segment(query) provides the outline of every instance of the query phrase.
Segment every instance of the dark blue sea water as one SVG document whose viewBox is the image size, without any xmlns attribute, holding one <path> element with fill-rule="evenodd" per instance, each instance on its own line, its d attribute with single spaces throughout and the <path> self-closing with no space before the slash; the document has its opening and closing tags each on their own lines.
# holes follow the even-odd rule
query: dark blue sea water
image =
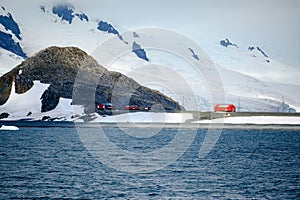
<svg viewBox="0 0 300 200">
<path fill-rule="evenodd" d="M 212 151 L 203 159 L 198 159 L 199 151 L 207 130 L 198 130 L 193 142 L 180 158 L 166 167 L 147 173 L 129 173 L 110 168 L 96 159 L 84 146 L 75 128 L 58 127 L 44 128 L 37 127 L 33 128 L 24 127 L 17 131 L 0 131 L 0 199 L 37 199 L 41 198 L 104 199 L 171 199 L 175 198 L 190 199 L 300 199 L 300 132 L 289 130 L 224 130 Z M 159 131 L 157 135 L 147 138 L 137 138 L 126 134 L 117 128 L 106 128 L 105 132 L 109 139 L 120 148 L 131 152 L 136 151 L 141 153 L 151 151 L 162 147 L 170 142 L 176 134 L 176 130 L 168 128 Z M 97 128 L 82 128 L 82 130 L 97 134 Z M 146 130 L 139 128 L 130 130 L 137 133 Z M 186 134 L 193 130 L 186 129 Z"/>
</svg>

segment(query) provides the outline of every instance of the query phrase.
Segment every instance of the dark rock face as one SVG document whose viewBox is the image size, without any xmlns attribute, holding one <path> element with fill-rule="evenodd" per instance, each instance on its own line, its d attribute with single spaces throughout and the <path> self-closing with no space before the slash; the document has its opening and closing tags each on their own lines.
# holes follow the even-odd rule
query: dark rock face
<svg viewBox="0 0 300 200">
<path fill-rule="evenodd" d="M 8 117 L 9 115 L 9 114 L 5 112 L 0 114 L 0 119 L 3 119 Z"/>
<path fill-rule="evenodd" d="M 257 50 L 261 52 L 263 56 L 268 57 L 265 53 L 261 48 L 257 47 Z"/>
<path fill-rule="evenodd" d="M 139 35 L 135 32 L 133 32 L 133 37 L 138 38 L 139 38 Z"/>
<path fill-rule="evenodd" d="M 0 16 L 0 24 L 2 24 L 5 28 L 7 30 L 11 30 L 14 35 L 20 40 L 21 40 L 20 34 L 21 34 L 19 27 L 15 20 L 13 18 L 11 14 L 9 12 L 7 16 Z M 1 10 L 6 11 L 4 7 L 1 8 L 3 9 Z"/>
<path fill-rule="evenodd" d="M 4 27 L 6 31 L 11 31 L 11 34 L 10 32 L 0 31 L 0 47 L 9 51 L 24 58 L 28 58 L 27 57 L 22 48 L 19 42 L 14 40 L 13 37 L 14 35 L 19 41 L 22 40 L 22 39 L 20 35 L 21 33 L 20 29 L 17 23 L 9 12 L 7 12 L 7 15 L 0 15 L 0 24 Z M 6 12 L 5 8 L 3 6 L 1 9 L 5 12 Z"/>
<path fill-rule="evenodd" d="M 146 61 L 150 61 L 149 60 L 147 57 L 145 50 L 141 48 L 141 46 L 135 42 L 133 42 L 132 49 L 133 52 L 140 58 Z"/>
<path fill-rule="evenodd" d="M 100 21 L 98 24 L 98 25 L 97 29 L 101 31 L 110 33 L 114 34 L 119 35 L 119 32 L 110 24 L 104 21 Z"/>
<path fill-rule="evenodd" d="M 41 11 L 45 13 L 46 11 L 45 6 L 41 5 L 40 8 Z"/>
<path fill-rule="evenodd" d="M 59 94 L 52 90 L 50 86 L 42 95 L 41 100 L 42 103 L 41 112 L 46 112 L 52 110 L 58 105 L 60 96 L 59 95 Z"/>
<path fill-rule="evenodd" d="M 0 31 L 0 47 L 9 51 L 15 54 L 24 58 L 26 58 L 27 57 L 18 41 L 22 40 L 21 35 L 20 37 L 21 33 L 19 26 L 12 16 L 8 11 L 7 14 L 8 15 L 0 15 L 0 24 L 4 27 L 6 31 Z M 4 12 L 6 12 L 5 8 L 3 7 L 0 8 Z M 13 38 L 14 35 L 17 39 L 17 41 L 16 42 Z M 7 31 L 12 31 L 10 32 L 5 32 Z"/>
<path fill-rule="evenodd" d="M 188 50 L 192 53 L 192 57 L 197 60 L 199 60 L 199 56 L 196 54 L 195 53 L 193 49 L 192 48 L 188 48 Z"/>
<path fill-rule="evenodd" d="M 250 46 L 248 47 L 248 51 L 252 51 L 256 50 L 266 58 L 268 58 L 268 56 L 261 48 L 257 46 L 258 47 Z M 268 63 L 270 63 L 270 60 L 268 59 L 264 60 Z M 254 54 L 251 56 L 256 57 L 256 55 Z"/>
<path fill-rule="evenodd" d="M 43 116 L 42 119 L 42 121 L 46 121 L 51 119 L 51 117 L 49 116 Z"/>
<path fill-rule="evenodd" d="M 268 57 L 264 51 L 259 47 L 256 47 L 256 48 L 252 46 L 249 46 L 248 49 L 248 51 L 252 51 L 256 49 L 265 57 L 268 58 Z"/>
<path fill-rule="evenodd" d="M 24 76 L 25 75 L 19 74 L 21 75 L 16 75 L 15 78 L 15 89 L 16 93 L 20 94 L 24 93 L 30 89 L 31 89 L 34 84 L 32 79 L 29 79 Z"/>
<path fill-rule="evenodd" d="M 8 99 L 11 89 L 13 81 L 15 81 L 15 91 L 20 94 L 28 91 L 33 85 L 35 80 L 50 85 L 40 98 L 42 104 L 41 111 L 44 112 L 52 110 L 58 105 L 60 97 L 73 99 L 72 104 L 77 105 L 84 105 L 86 113 L 95 112 L 95 102 L 99 103 L 108 102 L 113 103 L 116 109 L 123 109 L 125 105 L 135 104 L 141 107 L 146 106 L 150 106 L 160 104 L 165 110 L 181 110 L 182 108 L 178 103 L 158 92 L 142 86 L 132 79 L 127 77 L 121 73 L 109 71 L 97 63 L 94 59 L 78 48 L 72 47 L 67 47 L 63 48 L 57 47 L 50 47 L 41 51 L 24 61 L 10 72 L 0 78 L 0 93 L 6 95 L 1 95 L 0 100 L 0 105 L 3 105 Z"/>
<path fill-rule="evenodd" d="M 70 24 L 71 24 L 75 16 L 79 18 L 81 21 L 85 21 L 88 22 L 89 20 L 88 16 L 86 14 L 82 13 L 75 13 L 75 11 L 74 6 L 73 6 L 70 4 L 58 4 L 52 7 L 52 13 L 56 15 L 61 18 L 61 19 L 66 21 Z M 45 12 L 45 6 L 42 6 L 40 7 L 43 12 Z"/>
<path fill-rule="evenodd" d="M 220 46 L 221 45 L 227 48 L 229 46 L 233 46 L 237 48 L 239 47 L 235 44 L 230 42 L 229 39 L 226 38 L 225 40 L 221 40 L 220 42 Z"/>
<path fill-rule="evenodd" d="M 89 20 L 89 19 L 87 15 L 83 13 L 76 13 L 75 16 L 76 16 L 82 21 L 86 20 L 84 21 L 88 22 Z"/>
<path fill-rule="evenodd" d="M 68 5 L 64 4 L 65 5 L 57 5 L 52 8 L 53 15 L 54 14 L 55 14 L 62 18 L 62 20 L 64 20 L 68 22 L 70 23 L 68 24 L 71 24 L 73 19 L 73 8 Z"/>
<path fill-rule="evenodd" d="M 10 95 L 14 79 L 15 76 L 17 72 L 17 70 L 13 70 L 8 73 L 4 75 L 0 78 L 0 105 L 1 105 L 5 104 L 8 99 Z"/>
<path fill-rule="evenodd" d="M 12 35 L 10 34 L 5 33 L 1 31 L 0 32 L 0 47 L 18 55 L 24 58 L 26 58 L 27 57 L 19 43 L 20 42 L 16 42 L 12 39 Z"/>
</svg>

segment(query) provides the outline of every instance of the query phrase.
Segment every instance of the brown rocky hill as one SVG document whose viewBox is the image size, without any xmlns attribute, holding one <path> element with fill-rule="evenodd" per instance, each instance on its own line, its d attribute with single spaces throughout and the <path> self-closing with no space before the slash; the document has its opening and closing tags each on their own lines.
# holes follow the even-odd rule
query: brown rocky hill
<svg viewBox="0 0 300 200">
<path fill-rule="evenodd" d="M 183 109 L 177 102 L 159 92 L 140 85 L 135 81 L 118 72 L 109 71 L 97 63 L 93 58 L 83 51 L 75 47 L 58 47 L 54 46 L 45 49 L 37 53 L 20 64 L 0 78 L 0 106 L 4 104 L 8 100 L 11 90 L 15 88 L 15 92 L 19 94 L 27 92 L 34 85 L 34 81 L 39 81 L 50 85 L 40 98 L 42 103 L 41 111 L 44 112 L 52 110 L 57 106 L 60 97 L 73 99 L 73 105 L 85 105 L 85 113 L 90 113 L 95 111 L 95 103 L 109 102 L 113 103 L 116 109 L 123 109 L 125 105 L 139 105 L 141 108 L 150 106 L 159 107 L 162 109 L 178 111 Z M 13 81 L 15 87 L 13 88 Z"/>
</svg>

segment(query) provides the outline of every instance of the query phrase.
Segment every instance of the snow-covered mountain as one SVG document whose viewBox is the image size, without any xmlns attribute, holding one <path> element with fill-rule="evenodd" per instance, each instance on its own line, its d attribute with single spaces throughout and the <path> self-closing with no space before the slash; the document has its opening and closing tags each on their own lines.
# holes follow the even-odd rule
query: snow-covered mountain
<svg viewBox="0 0 300 200">
<path fill-rule="evenodd" d="M 247 52 L 242 52 L 235 44 L 232 49 L 228 49 L 221 46 L 214 47 L 221 53 L 214 57 L 209 55 L 216 64 L 216 68 L 221 78 L 225 93 L 225 103 L 233 103 L 238 106 L 240 111 L 285 112 L 292 112 L 299 109 L 299 94 L 295 91 L 299 90 L 299 85 L 290 83 L 294 71 L 286 71 L 288 68 L 272 59 L 261 56 L 254 57 Z M 167 52 L 163 50 L 150 48 L 146 50 L 148 56 L 151 64 L 143 60 L 137 60 L 130 54 L 124 55 L 110 64 L 110 69 L 124 73 L 128 76 L 133 78 L 140 83 L 159 90 L 163 93 L 167 94 L 182 104 L 189 110 L 212 110 L 213 105 L 220 102 L 212 101 L 211 97 L 212 87 L 207 86 L 207 81 L 215 79 L 214 75 L 207 77 L 205 72 L 212 69 L 203 67 L 200 75 L 193 65 L 180 57 L 173 52 Z M 187 54 L 190 58 L 200 62 L 207 56 L 201 52 L 196 52 L 188 46 L 185 46 Z M 142 38 L 142 33 L 141 36 L 137 41 L 142 45 L 148 38 Z M 235 61 L 237 65 L 241 66 L 240 69 L 235 69 L 230 63 Z M 281 73 L 282 77 L 275 77 L 267 73 L 276 73 L 277 70 L 279 74 Z M 251 69 L 248 71 L 251 67 L 261 71 L 251 74 Z M 284 80 L 284 77 L 290 73 L 290 79 Z M 175 42 L 173 47 L 168 48 L 175 49 L 177 45 Z M 295 74 L 295 78 L 294 82 L 298 82 L 296 78 L 299 74 Z M 124 37 L 129 42 L 130 38 Z M 259 50 L 257 54 L 263 54 Z M 253 63 L 250 59 L 256 59 Z M 260 62 L 260 66 L 255 64 Z M 222 54 L 225 58 L 222 60 Z M 159 43 L 164 41 L 157 41 Z"/>
<path fill-rule="evenodd" d="M 118 36 L 119 40 L 132 47 L 133 52 L 139 57 L 143 59 L 147 59 L 141 50 L 141 47 L 136 43 L 128 44 L 122 37 L 120 33 L 123 29 L 113 25 L 105 19 L 100 19 L 97 17 L 92 17 L 76 8 L 71 3 L 54 3 L 44 2 L 46 3 L 36 4 L 27 15 L 22 15 L 22 9 L 16 6 L 8 5 L 9 7 L 1 5 L 2 12 L 0 14 L 0 32 L 3 36 L 0 37 L 0 47 L 25 59 L 27 56 L 31 56 L 35 53 L 50 46 L 74 46 L 79 47 L 86 52 L 91 52 L 105 40 L 113 36 Z M 17 59 L 12 58 L 8 61 L 4 61 L 9 55 L 6 53 L 2 53 L 0 64 L 6 68 L 0 72 L 8 71 L 15 66 L 8 63 L 14 64 Z"/>
<path fill-rule="evenodd" d="M 242 73 L 253 77 L 265 82 L 286 83 L 286 84 L 299 85 L 300 72 L 299 68 L 296 68 L 280 62 L 276 60 L 276 58 L 269 57 L 267 52 L 265 52 L 260 46 L 251 45 L 243 47 L 231 45 L 229 45 L 226 47 L 221 44 L 219 46 L 216 42 L 214 46 L 207 46 L 206 50 L 213 61 L 218 64 L 227 69 Z"/>
<path fill-rule="evenodd" d="M 150 39 L 137 30 L 131 32 L 122 27 L 122 24 L 116 24 L 110 20 L 110 16 L 90 14 L 87 6 L 80 7 L 80 4 L 47 2 L 38 3 L 34 4 L 31 10 L 25 14 L 21 8 L 8 2 L 3 2 L 0 11 L 0 77 L 28 57 L 45 48 L 53 45 L 62 46 L 76 46 L 93 55 L 99 46 L 111 38 L 115 38 L 116 48 L 123 48 L 127 53 L 117 58 L 107 67 L 111 70 L 115 70 L 135 79 L 140 84 L 156 89 L 180 102 L 187 110 L 212 110 L 214 103 L 234 103 L 243 111 L 300 111 L 299 90 L 300 70 L 278 61 L 274 58 L 269 56 L 268 51 L 250 41 L 248 46 L 242 46 L 234 42 L 234 38 L 225 39 L 221 38 L 218 42 L 203 38 L 201 45 L 217 68 L 222 81 L 225 92 L 225 102 L 212 102 L 210 93 L 212 88 L 207 88 L 206 80 L 214 77 L 201 77 L 187 60 L 169 51 L 153 49 L 144 42 Z M 180 47 L 185 50 L 186 55 L 198 62 L 206 55 L 185 43 L 165 37 L 173 42 L 171 49 Z M 0 106 L 1 111 L 7 109 Z M 164 44 L 163 40 L 159 43 Z"/>
</svg>

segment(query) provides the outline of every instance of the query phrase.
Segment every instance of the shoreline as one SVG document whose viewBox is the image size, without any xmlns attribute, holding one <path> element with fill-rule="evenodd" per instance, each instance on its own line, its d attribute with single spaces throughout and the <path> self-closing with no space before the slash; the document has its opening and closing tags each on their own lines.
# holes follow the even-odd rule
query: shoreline
<svg viewBox="0 0 300 200">
<path fill-rule="evenodd" d="M 235 112 L 233 113 L 217 112 L 186 111 L 179 113 L 174 113 L 177 117 L 164 121 L 161 115 L 162 113 L 157 113 L 153 112 L 148 114 L 156 116 L 155 120 L 151 122 L 151 115 L 148 121 L 143 121 L 139 119 L 145 117 L 145 113 L 138 114 L 138 112 L 131 113 L 136 117 L 132 120 L 127 116 L 124 118 L 113 118 L 107 121 L 92 121 L 88 122 L 74 121 L 64 121 L 48 120 L 46 121 L 30 119 L 22 119 L 0 120 L 0 125 L 23 127 L 42 127 L 46 128 L 49 127 L 82 128 L 159 128 L 182 129 L 241 129 L 280 130 L 300 130 L 300 113 L 278 113 L 256 112 Z M 121 115 L 113 115 L 117 117 Z M 168 111 L 167 115 L 171 113 Z M 189 117 L 185 116 L 189 115 Z"/>
<path fill-rule="evenodd" d="M 78 122 L 56 121 L 24 121 L 20 120 L 14 121 L 0 121 L 0 125 L 10 126 L 38 128 L 49 128 L 53 127 L 70 128 L 138 128 L 158 128 L 181 129 L 213 129 L 220 130 L 224 129 L 225 130 L 236 129 L 243 130 L 247 129 L 252 130 L 256 129 L 263 130 L 300 130 L 300 124 L 248 124 L 243 123 L 239 124 L 221 123 L 144 123 L 140 122 L 134 123 L 127 123 L 119 122 L 121 123 L 105 122 Z"/>
</svg>

